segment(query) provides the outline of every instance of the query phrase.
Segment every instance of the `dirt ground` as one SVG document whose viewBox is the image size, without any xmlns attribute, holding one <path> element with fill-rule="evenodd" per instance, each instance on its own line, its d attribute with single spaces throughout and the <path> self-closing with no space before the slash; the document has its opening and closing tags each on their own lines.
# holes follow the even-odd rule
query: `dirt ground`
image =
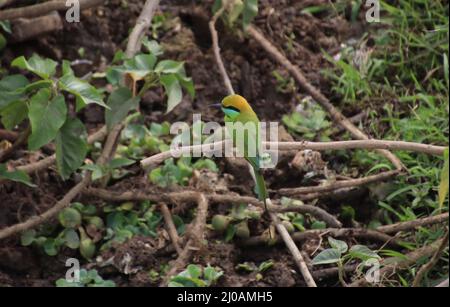
<svg viewBox="0 0 450 307">
<path fill-rule="evenodd" d="M 220 120 L 222 115 L 207 108 L 208 104 L 219 101 L 226 93 L 214 61 L 207 23 L 211 16 L 210 8 L 213 1 L 178 1 L 162 1 L 160 9 L 170 17 L 170 27 L 158 30 L 158 39 L 165 49 L 164 57 L 185 61 L 188 75 L 192 76 L 197 92 L 195 101 L 185 95 L 183 102 L 170 114 L 164 115 L 165 104 L 162 91 L 155 90 L 147 93 L 140 105 L 148 121 L 191 121 L 191 113 L 201 112 L 204 121 Z M 363 29 L 341 17 L 332 18 L 299 14 L 302 8 L 327 2 L 326 0 L 284 0 L 276 1 L 262 0 L 255 24 L 263 30 L 265 35 L 281 49 L 286 51 L 287 57 L 302 69 L 310 82 L 332 98 L 328 85 L 319 72 L 329 65 L 322 55 L 322 49 L 332 54 L 338 51 L 342 42 L 362 34 Z M 142 6 L 142 1 L 129 1 L 126 10 L 121 7 L 122 0 L 110 0 L 107 6 L 84 11 L 79 24 L 64 24 L 64 31 L 43 37 L 37 40 L 9 46 L 2 59 L 4 66 L 18 55 L 30 56 L 34 52 L 57 60 L 68 59 L 73 61 L 79 58 L 79 50 L 82 46 L 85 50 L 84 57 L 93 63 L 76 66 L 76 75 L 82 75 L 92 71 L 101 71 L 112 60 L 115 51 L 125 46 L 128 33 L 134 24 Z M 271 73 L 276 70 L 287 77 L 286 71 L 276 65 L 256 43 L 242 33 L 234 33 L 219 24 L 221 50 L 225 64 L 236 90 L 252 102 L 262 120 L 277 120 L 291 111 L 302 97 L 302 91 L 283 94 L 276 90 L 276 82 Z M 211 239 L 207 248 L 195 254 L 194 263 L 218 265 L 226 272 L 218 286 L 302 286 L 304 282 L 294 265 L 291 256 L 284 247 L 243 249 L 232 243 L 219 242 Z M 18 235 L 0 242 L 0 286 L 53 286 L 55 280 L 64 276 L 66 269 L 63 263 L 67 257 L 76 255 L 73 250 L 64 250 L 55 257 L 46 256 L 42 251 L 29 247 L 21 247 Z M 158 268 L 175 257 L 174 253 L 158 253 L 168 240 L 136 236 L 127 242 L 102 254 L 103 260 L 114 256 L 114 265 L 101 268 L 91 264 L 87 266 L 97 268 L 104 279 L 113 279 L 119 286 L 155 286 L 159 284 L 149 278 L 148 271 L 152 268 Z M 54 169 L 34 176 L 40 188 L 31 189 L 22 185 L 9 182 L 0 186 L 0 228 L 25 220 L 48 209 L 74 185 L 73 179 L 63 183 Z M 235 265 L 246 261 L 258 263 L 272 258 L 275 264 L 272 269 L 266 272 L 263 280 L 257 280 L 254 273 L 242 273 L 236 270 Z M 252 194 L 250 189 L 238 189 L 245 181 L 251 186 L 247 175 L 242 176 L 242 169 L 238 170 L 225 162 L 219 162 L 222 172 L 232 174 L 236 180 L 231 184 L 241 193 Z M 90 129 L 95 129 L 103 123 L 103 111 L 100 107 L 90 106 L 82 112 L 82 118 Z M 143 172 L 139 172 L 116 185 L 113 189 L 122 190 L 149 186 Z M 295 186 L 297 178 L 274 172 L 267 174 L 267 182 L 282 182 L 283 186 Z M 358 195 L 353 195 L 356 204 L 368 195 L 364 190 Z M 132 257 L 126 271 L 121 261 L 127 255 Z M 219 206 L 210 210 L 209 217 L 221 210 Z M 99 202 L 88 198 L 78 197 L 77 201 Z M 353 110 L 344 110 L 345 114 L 351 116 Z M 326 201 L 319 206 L 327 207 Z M 318 242 L 308 242 L 313 245 Z"/>
</svg>

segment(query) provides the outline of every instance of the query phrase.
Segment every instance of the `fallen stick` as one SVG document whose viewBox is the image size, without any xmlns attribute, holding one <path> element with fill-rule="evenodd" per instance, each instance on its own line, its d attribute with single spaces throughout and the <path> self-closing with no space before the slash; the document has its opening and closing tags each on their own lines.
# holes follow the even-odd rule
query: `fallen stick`
<svg viewBox="0 0 450 307">
<path fill-rule="evenodd" d="M 449 216 L 449 212 L 438 215 L 427 217 L 411 221 L 401 222 L 389 225 L 385 225 L 377 227 L 377 230 L 386 233 L 396 233 L 400 231 L 407 231 L 422 226 L 430 225 L 439 223 L 448 222 Z"/>
<path fill-rule="evenodd" d="M 263 148 L 278 148 L 278 150 L 304 150 L 308 149 L 317 151 L 355 149 L 367 149 L 371 150 L 380 149 L 401 150 L 419 152 L 434 155 L 442 156 L 447 147 L 409 142 L 399 141 L 379 140 L 371 139 L 369 140 L 335 141 L 331 142 L 262 142 Z M 188 155 L 194 152 L 201 152 L 204 154 L 211 154 L 224 147 L 222 145 L 228 145 L 229 141 L 219 141 L 214 143 L 186 146 L 163 152 L 143 159 L 140 163 L 142 168 L 148 168 L 153 167 L 174 156 Z"/>
<path fill-rule="evenodd" d="M 206 221 L 208 209 L 208 201 L 202 193 L 197 193 L 196 198 L 197 198 L 198 206 L 197 214 L 194 223 L 192 227 L 189 231 L 188 236 L 190 237 L 185 246 L 175 261 L 171 266 L 171 269 L 167 273 L 160 286 L 167 286 L 172 276 L 185 267 L 191 258 L 193 249 L 198 249 L 198 246 L 202 244 L 202 239 L 204 232 Z"/>
<path fill-rule="evenodd" d="M 47 14 L 53 11 L 59 11 L 68 10 L 71 6 L 66 6 L 67 0 L 55 0 L 19 8 L 14 8 L 0 11 L 0 20 L 12 20 L 20 18 L 32 18 L 42 16 Z M 79 0 L 79 5 L 81 10 L 82 10 L 97 6 L 105 2 L 105 0 Z"/>
<path fill-rule="evenodd" d="M 221 77 L 229 95 L 233 94 L 235 93 L 231 83 L 231 81 L 226 71 L 222 58 L 220 54 L 220 50 L 217 30 L 215 29 L 215 25 L 218 19 L 233 1 L 227 0 L 217 12 L 213 16 L 209 23 L 209 29 L 211 34 L 212 42 L 212 46 L 217 66 L 218 66 Z"/>
<path fill-rule="evenodd" d="M 445 236 L 441 243 L 433 255 L 429 262 L 422 266 L 417 273 L 413 282 L 413 287 L 419 287 L 423 278 L 424 278 L 428 271 L 430 271 L 436 264 L 439 260 L 441 258 L 442 254 L 449 243 L 449 230 L 447 229 Z"/>
<path fill-rule="evenodd" d="M 258 42 L 264 50 L 266 50 L 273 58 L 290 72 L 302 88 L 318 102 L 330 115 L 333 120 L 342 126 L 354 136 L 355 138 L 363 140 L 369 140 L 368 136 L 360 130 L 351 122 L 336 108 L 330 102 L 317 88 L 310 84 L 300 69 L 294 65 L 270 42 L 261 33 L 257 28 L 252 25 L 250 25 L 247 30 L 254 40 Z M 397 169 L 404 169 L 402 162 L 394 155 L 386 149 L 377 149 L 377 151 L 390 160 Z"/>
<path fill-rule="evenodd" d="M 271 213 L 270 215 L 271 219 L 280 235 L 282 240 L 289 250 L 292 255 L 294 260 L 308 287 L 317 287 L 316 283 L 308 268 L 304 259 L 301 253 L 296 245 L 294 240 L 289 233 L 283 224 L 281 224 L 278 218 L 275 214 Z"/>
<path fill-rule="evenodd" d="M 76 185 L 59 201 L 52 207 L 44 213 L 30 218 L 26 221 L 22 223 L 16 224 L 12 226 L 0 229 L 0 240 L 10 236 L 17 233 L 33 228 L 47 221 L 52 218 L 57 214 L 63 209 L 69 206 L 73 198 L 74 198 L 85 188 L 89 185 L 91 176 L 87 175 Z"/>
<path fill-rule="evenodd" d="M 46 15 L 35 18 L 29 19 L 19 19 L 12 23 L 12 29 L 11 42 L 14 43 L 19 42 L 23 42 L 37 37 L 43 35 L 56 31 L 63 30 L 63 22 L 59 14 L 55 11 L 54 11 Z"/>
<path fill-rule="evenodd" d="M 389 242 L 396 246 L 397 240 L 390 236 L 376 230 L 371 230 L 359 228 L 342 228 L 338 229 L 332 228 L 325 228 L 327 229 L 308 230 L 301 232 L 296 232 L 291 235 L 292 239 L 297 242 L 303 242 L 309 239 L 319 237 L 326 234 L 334 238 L 339 237 L 352 237 L 385 243 Z M 283 242 L 278 238 L 268 239 L 266 235 L 261 235 L 259 236 L 255 236 L 245 240 L 240 241 L 239 244 L 243 246 L 249 247 L 253 247 L 263 245 L 269 245 L 280 244 Z"/>
<path fill-rule="evenodd" d="M 94 197 L 113 202 L 134 201 L 143 201 L 148 200 L 154 202 L 165 202 L 169 203 L 186 202 L 192 202 L 196 201 L 198 191 L 188 190 L 180 192 L 158 193 L 152 193 L 149 191 L 143 191 L 137 190 L 122 192 L 114 192 L 106 189 L 90 188 L 83 191 L 83 194 Z M 267 205 L 270 212 L 280 213 L 285 212 L 296 212 L 306 214 L 310 214 L 316 218 L 325 222 L 331 227 L 340 228 L 342 225 L 335 217 L 319 207 L 308 205 L 296 205 L 282 206 L 277 202 L 274 204 Z M 208 201 L 212 203 L 229 203 L 236 204 L 245 203 L 264 208 L 264 203 L 253 197 L 234 195 L 210 194 L 204 194 Z"/>
<path fill-rule="evenodd" d="M 167 226 L 167 229 L 170 239 L 171 237 L 172 243 L 179 256 L 181 255 L 182 251 L 182 250 L 179 244 L 180 239 L 178 235 L 177 230 L 173 221 L 172 215 L 169 209 L 166 204 L 162 203 L 161 205 L 160 203 L 160 210 Z"/>
<path fill-rule="evenodd" d="M 379 181 L 383 181 L 392 177 L 399 173 L 398 169 L 393 171 L 389 171 L 378 174 L 356 179 L 337 181 L 329 184 L 317 186 L 308 187 L 290 188 L 284 188 L 274 191 L 275 192 L 281 195 L 290 196 L 294 196 L 300 194 L 306 194 L 313 193 L 326 192 L 340 189 L 365 185 Z"/>
</svg>

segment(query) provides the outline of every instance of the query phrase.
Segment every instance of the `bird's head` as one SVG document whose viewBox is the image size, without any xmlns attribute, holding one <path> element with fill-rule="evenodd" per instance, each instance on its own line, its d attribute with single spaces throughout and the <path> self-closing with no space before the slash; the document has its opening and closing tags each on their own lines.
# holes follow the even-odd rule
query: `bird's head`
<svg viewBox="0 0 450 307">
<path fill-rule="evenodd" d="M 236 94 L 234 94 L 226 97 L 225 97 L 219 105 L 222 111 L 225 113 L 226 117 L 231 118 L 229 119 L 234 120 L 238 115 L 249 112 L 253 113 L 253 111 L 251 107 L 244 97 L 241 96 Z"/>
</svg>

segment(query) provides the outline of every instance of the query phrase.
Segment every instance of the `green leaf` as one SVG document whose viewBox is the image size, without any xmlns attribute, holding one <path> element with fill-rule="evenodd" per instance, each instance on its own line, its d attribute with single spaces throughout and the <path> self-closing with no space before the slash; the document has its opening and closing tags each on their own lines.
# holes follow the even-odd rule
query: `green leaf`
<svg viewBox="0 0 450 307">
<path fill-rule="evenodd" d="M 156 56 L 162 55 L 163 53 L 163 48 L 159 45 L 157 41 L 153 40 L 150 41 L 148 38 L 149 37 L 145 37 L 142 42 L 142 45 L 151 53 Z"/>
<path fill-rule="evenodd" d="M 28 139 L 28 146 L 30 150 L 35 150 L 50 142 L 55 138 L 57 133 L 64 123 L 67 115 L 67 108 L 65 102 L 64 96 L 59 95 L 52 99 L 50 99 L 51 93 L 49 89 L 42 89 L 30 99 L 30 103 L 28 115 L 31 123 L 32 132 Z"/>
<path fill-rule="evenodd" d="M 28 174 L 27 174 L 23 171 L 17 170 L 11 171 L 7 171 L 7 169 L 5 165 L 4 164 L 0 164 L 0 179 L 5 179 L 13 181 L 22 183 L 30 187 L 35 187 L 37 186 L 32 183 L 31 184 L 31 180 Z"/>
<path fill-rule="evenodd" d="M 137 108 L 139 103 L 140 99 L 139 97 L 132 97 L 132 93 L 129 89 L 124 87 L 120 87 L 111 94 L 108 99 L 107 104 L 109 109 L 105 111 L 105 119 L 108 129 L 110 129 L 116 124 L 121 122 L 127 115 L 129 111 Z"/>
<path fill-rule="evenodd" d="M 166 113 L 168 113 L 171 111 L 181 102 L 182 98 L 182 92 L 180 84 L 177 78 L 174 74 L 167 74 L 169 75 L 164 75 L 160 77 L 160 81 L 163 86 L 168 97 Z"/>
<path fill-rule="evenodd" d="M 88 83 L 75 77 L 75 76 L 71 74 L 67 74 L 62 77 L 59 81 L 59 85 L 61 89 L 72 94 L 76 96 L 77 100 L 77 111 L 81 110 L 84 107 L 88 104 L 94 103 L 104 107 L 108 109 L 109 108 L 103 101 L 103 97 L 101 93 L 94 87 Z"/>
<path fill-rule="evenodd" d="M 362 245 L 354 245 L 349 249 L 349 254 L 351 257 L 360 259 L 364 261 L 372 258 L 381 259 L 376 252 L 375 252 L 371 250 L 366 246 Z"/>
<path fill-rule="evenodd" d="M 199 278 L 202 274 L 202 270 L 200 266 L 192 264 L 191 264 L 187 266 L 187 270 L 191 278 Z"/>
<path fill-rule="evenodd" d="M 101 165 L 93 164 L 87 164 L 80 167 L 80 168 L 84 170 L 88 170 L 92 172 L 92 180 L 94 181 L 104 176 L 104 169 Z"/>
<path fill-rule="evenodd" d="M 18 100 L 11 103 L 0 111 L 1 121 L 6 129 L 11 130 L 23 121 L 27 117 L 28 113 L 28 109 L 25 101 Z"/>
<path fill-rule="evenodd" d="M 1 29 L 6 32 L 11 34 L 12 33 L 11 31 L 11 27 L 10 22 L 6 20 L 2 20 L 1 22 L 0 20 L 0 29 Z"/>
<path fill-rule="evenodd" d="M 346 242 L 339 240 L 337 240 L 331 237 L 328 237 L 328 241 L 330 245 L 332 248 L 337 250 L 342 254 L 343 254 L 348 251 L 348 246 Z"/>
<path fill-rule="evenodd" d="M 36 231 L 33 229 L 32 229 L 24 231 L 21 235 L 21 245 L 26 246 L 27 246 L 31 245 L 34 241 L 36 236 Z"/>
<path fill-rule="evenodd" d="M 86 130 L 82 122 L 78 118 L 68 119 L 57 134 L 56 141 L 56 159 L 59 172 L 63 179 L 67 179 L 77 168 L 81 166 L 88 151 L 86 137 Z"/>
<path fill-rule="evenodd" d="M 44 79 L 48 79 L 55 74 L 56 68 L 58 64 L 54 61 L 50 59 L 46 59 L 42 58 L 36 54 L 35 54 L 28 60 L 23 56 L 16 58 L 11 64 L 12 67 L 17 67 L 32 72 L 40 77 Z"/>
<path fill-rule="evenodd" d="M 55 239 L 49 238 L 45 241 L 45 242 L 43 247 L 46 254 L 50 256 L 54 256 L 57 255 L 59 248 Z"/>
<path fill-rule="evenodd" d="M 130 165 L 135 163 L 135 161 L 127 158 L 115 158 L 109 162 L 109 167 L 113 169 L 119 168 L 121 167 Z"/>
<path fill-rule="evenodd" d="M 139 80 L 144 78 L 147 75 L 152 72 L 157 60 L 153 54 L 139 54 L 134 57 L 125 61 L 123 67 L 118 69 L 124 72 L 124 73 L 128 73 L 132 75 L 135 80 Z"/>
<path fill-rule="evenodd" d="M 327 264 L 336 263 L 340 261 L 341 257 L 341 253 L 337 249 L 331 248 L 333 249 L 326 249 L 319 253 L 312 261 L 312 265 Z"/>
<path fill-rule="evenodd" d="M 164 60 L 162 61 L 161 61 L 156 65 L 155 70 L 156 73 L 175 74 L 179 73 L 183 68 L 184 64 L 184 62 L 171 60 Z"/>
<path fill-rule="evenodd" d="M 258 0 L 244 0 L 243 19 L 243 26 L 245 30 L 248 26 L 249 26 L 253 19 L 257 16 L 258 12 Z"/>
<path fill-rule="evenodd" d="M 66 246 L 72 249 L 78 249 L 80 245 L 80 239 L 78 233 L 73 229 L 66 229 L 64 232 L 64 234 L 63 238 L 65 242 Z"/>
<path fill-rule="evenodd" d="M 7 41 L 5 37 L 0 33 L 0 51 L 1 51 L 6 47 L 7 43 Z"/>
<path fill-rule="evenodd" d="M 217 269 L 208 265 L 204 270 L 204 277 L 207 282 L 208 287 L 209 286 L 216 282 L 220 277 L 224 274 L 223 271 Z"/>
<path fill-rule="evenodd" d="M 63 60 L 62 67 L 62 74 L 63 76 L 68 75 L 74 75 L 74 72 L 71 67 L 71 62 L 66 60 Z"/>
<path fill-rule="evenodd" d="M 441 172 L 439 188 L 438 193 L 439 203 L 439 207 L 442 208 L 449 190 L 449 148 L 446 148 L 444 152 L 444 164 L 443 168 Z"/>
<path fill-rule="evenodd" d="M 23 99 L 25 96 L 21 93 L 16 92 L 16 90 L 24 87 L 28 85 L 29 81 L 25 77 L 21 75 L 12 75 L 4 78 L 0 80 L 0 111 L 9 105 L 11 103 Z"/>
</svg>

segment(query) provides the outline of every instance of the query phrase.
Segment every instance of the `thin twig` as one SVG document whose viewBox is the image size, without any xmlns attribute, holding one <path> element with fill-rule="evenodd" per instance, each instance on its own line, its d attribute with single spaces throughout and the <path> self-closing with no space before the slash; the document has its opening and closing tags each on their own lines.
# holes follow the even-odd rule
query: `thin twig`
<svg viewBox="0 0 450 307">
<path fill-rule="evenodd" d="M 10 236 L 17 233 L 33 228 L 47 221 L 53 217 L 57 214 L 63 209 L 69 206 L 73 198 L 75 198 L 83 189 L 89 185 L 91 177 L 87 175 L 64 196 L 64 197 L 48 210 L 42 214 L 29 218 L 28 220 L 22 223 L 16 224 L 12 226 L 0 229 L 0 240 Z"/>
<path fill-rule="evenodd" d="M 398 242 L 390 236 L 386 234 L 380 232 L 376 230 L 372 230 L 359 228 L 342 228 L 338 229 L 332 228 L 325 228 L 327 229 L 308 230 L 301 232 L 296 232 L 291 234 L 292 238 L 295 242 L 302 242 L 309 239 L 318 237 L 322 235 L 328 235 L 334 237 L 352 237 L 385 243 L 386 242 L 391 242 L 391 244 L 396 245 Z M 283 242 L 279 238 L 269 239 L 264 234 L 259 236 L 255 236 L 245 240 L 240 241 L 240 245 L 249 247 L 264 245 L 280 244 Z"/>
<path fill-rule="evenodd" d="M 278 194 L 282 195 L 291 196 L 301 194 L 311 193 L 326 192 L 339 189 L 359 186 L 385 180 L 394 176 L 399 173 L 398 169 L 393 171 L 389 171 L 361 178 L 333 182 L 325 185 L 309 187 L 289 188 L 283 188 L 276 191 Z"/>
<path fill-rule="evenodd" d="M 334 150 L 361 149 L 373 150 L 380 149 L 401 150 L 419 152 L 434 155 L 442 156 L 446 147 L 418 143 L 399 141 L 379 140 L 371 139 L 369 140 L 357 140 L 345 141 L 323 142 L 262 142 L 263 148 L 276 148 L 279 150 L 303 150 L 308 149 L 317 151 Z M 222 147 L 230 142 L 228 141 L 221 141 L 199 145 L 185 146 L 163 152 L 157 154 L 143 159 L 140 163 L 143 168 L 147 168 L 154 167 L 159 164 L 175 155 L 188 155 L 194 152 L 200 151 L 204 154 L 210 154 L 224 148 Z"/>
<path fill-rule="evenodd" d="M 154 202 L 165 202 L 169 203 L 186 202 L 194 202 L 196 199 L 198 191 L 188 190 L 179 192 L 161 193 L 153 193 L 145 191 L 137 190 L 122 192 L 117 192 L 104 189 L 90 188 L 83 191 L 84 194 L 90 196 L 113 202 L 134 201 L 141 201 L 148 200 Z M 282 206 L 277 202 L 273 202 L 276 204 L 269 204 L 268 208 L 270 212 L 296 212 L 306 214 L 310 214 L 319 220 L 324 221 L 331 227 L 336 228 L 340 228 L 342 225 L 335 217 L 319 207 L 308 205 L 294 205 Z M 209 202 L 223 204 L 223 203 L 236 204 L 245 203 L 264 208 L 264 203 L 261 201 L 253 197 L 228 194 L 224 195 L 220 194 L 204 194 Z"/>
<path fill-rule="evenodd" d="M 180 239 L 178 235 L 177 230 L 173 221 L 171 212 L 170 211 L 166 204 L 162 203 L 160 205 L 160 209 L 164 218 L 165 222 L 167 226 L 167 230 L 170 238 L 171 238 L 173 245 L 179 256 L 181 255 L 182 251 L 181 246 L 180 248 L 179 241 Z"/>
<path fill-rule="evenodd" d="M 141 13 L 136 22 L 135 26 L 129 36 L 127 46 L 126 52 L 126 56 L 129 58 L 133 57 L 141 48 L 141 42 L 146 30 L 150 27 L 152 19 L 157 8 L 159 4 L 159 0 L 147 0 Z"/>
<path fill-rule="evenodd" d="M 421 283 L 422 280 L 427 273 L 429 271 L 434 267 L 439 260 L 441 258 L 442 254 L 449 243 L 449 230 L 447 229 L 445 236 L 438 248 L 433 255 L 429 262 L 422 266 L 417 273 L 413 282 L 413 287 L 419 287 Z"/>
<path fill-rule="evenodd" d="M 216 62 L 219 69 L 220 74 L 223 80 L 225 86 L 229 95 L 231 95 L 235 93 L 231 83 L 231 81 L 226 71 L 222 58 L 220 54 L 220 50 L 217 29 L 216 31 L 215 25 L 218 19 L 232 2 L 228 0 L 222 3 L 222 7 L 216 12 L 212 18 L 209 23 L 209 27 L 211 35 L 212 41 L 212 46 Z"/>
<path fill-rule="evenodd" d="M 295 243 L 293 239 L 283 224 L 281 224 L 278 218 L 275 214 L 271 213 L 270 215 L 271 219 L 275 226 L 283 241 L 291 253 L 295 262 L 305 281 L 308 287 L 317 287 L 316 283 L 308 268 L 304 259 L 301 253 Z"/>
<path fill-rule="evenodd" d="M 172 276 L 185 267 L 191 258 L 193 249 L 198 249 L 198 246 L 202 244 L 202 240 L 206 223 L 207 214 L 208 210 L 208 202 L 205 196 L 201 193 L 196 193 L 196 199 L 198 203 L 198 208 L 196 217 L 192 227 L 188 233 L 189 239 L 186 244 L 179 256 L 171 266 L 171 268 L 168 272 L 163 280 L 160 284 L 160 286 L 166 286 L 169 282 Z"/>
<path fill-rule="evenodd" d="M 300 69 L 294 65 L 269 41 L 265 37 L 257 28 L 252 25 L 248 26 L 248 32 L 261 46 L 265 50 L 278 62 L 288 70 L 293 76 L 302 88 L 312 96 L 330 115 L 333 120 L 342 126 L 353 135 L 354 138 L 364 140 L 368 140 L 369 138 L 366 134 L 359 129 L 351 122 L 336 108 L 332 104 L 323 94 L 308 81 Z M 379 152 L 391 161 L 398 170 L 404 168 L 402 162 L 392 153 L 384 149 L 380 150 L 376 150 Z"/>
<path fill-rule="evenodd" d="M 386 233 L 396 233 L 400 231 L 407 231 L 422 226 L 430 225 L 440 223 L 448 221 L 449 217 L 449 212 L 438 215 L 422 218 L 411 221 L 401 222 L 389 225 L 385 225 L 377 227 L 377 230 Z"/>
</svg>

